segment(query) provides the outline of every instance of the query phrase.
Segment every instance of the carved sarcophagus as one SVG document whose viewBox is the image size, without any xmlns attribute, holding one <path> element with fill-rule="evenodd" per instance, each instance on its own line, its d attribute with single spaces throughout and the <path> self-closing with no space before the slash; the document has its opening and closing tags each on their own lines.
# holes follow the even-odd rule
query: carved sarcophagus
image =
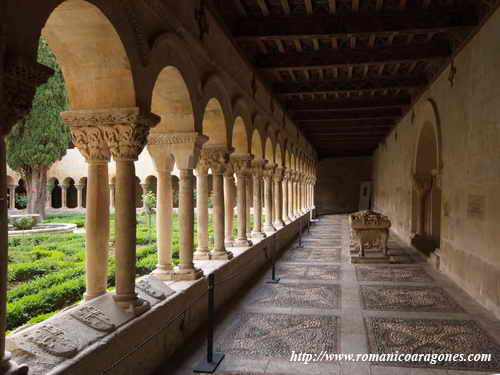
<svg viewBox="0 0 500 375">
<path fill-rule="evenodd" d="M 356 247 L 360 252 L 362 258 L 365 254 L 365 249 L 370 248 L 377 248 L 384 252 L 384 255 L 387 255 L 387 245 L 391 223 L 387 216 L 369 210 L 352 213 L 349 219 L 352 232 L 352 237 Z"/>
</svg>

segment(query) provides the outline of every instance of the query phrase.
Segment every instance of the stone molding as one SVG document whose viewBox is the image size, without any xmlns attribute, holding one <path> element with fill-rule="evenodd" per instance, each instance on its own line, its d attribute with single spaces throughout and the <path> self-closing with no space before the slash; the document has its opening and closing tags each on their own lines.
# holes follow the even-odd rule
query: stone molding
<svg viewBox="0 0 500 375">
<path fill-rule="evenodd" d="M 4 88 L 4 102 L 0 104 L 1 110 L 5 115 L 5 122 L 0 125 L 0 135 L 7 135 L 15 124 L 23 119 L 32 110 L 32 102 L 37 88 L 48 81 L 53 74 L 53 70 L 41 64 L 20 58 L 11 58 L 5 62 L 3 76 Z"/>
<path fill-rule="evenodd" d="M 172 132 L 170 133 L 155 133 L 150 135 L 148 139 L 148 148 L 151 149 L 160 146 L 168 148 L 175 159 L 178 169 L 195 169 L 202 150 L 203 145 L 208 141 L 208 137 L 202 135 L 196 132 Z"/>
</svg>

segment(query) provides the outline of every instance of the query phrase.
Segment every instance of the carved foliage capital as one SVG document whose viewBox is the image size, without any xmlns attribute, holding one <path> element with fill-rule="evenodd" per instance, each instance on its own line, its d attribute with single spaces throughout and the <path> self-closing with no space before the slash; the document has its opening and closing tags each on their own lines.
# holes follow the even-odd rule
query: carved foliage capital
<svg viewBox="0 0 500 375">
<path fill-rule="evenodd" d="M 203 148 L 201 156 L 201 160 L 207 167 L 211 169 L 213 174 L 223 174 L 226 168 L 228 161 L 228 156 L 229 152 L 226 147 L 215 147 L 207 146 Z"/>
<path fill-rule="evenodd" d="M 76 146 L 87 161 L 110 161 L 110 151 L 105 140 L 104 133 L 100 127 L 94 126 L 89 127 L 70 127 L 73 143 Z"/>
<path fill-rule="evenodd" d="M 245 176 L 249 171 L 250 163 L 252 159 L 252 155 L 231 155 L 231 159 L 230 157 L 231 162 L 234 172 L 237 176 Z"/>
</svg>

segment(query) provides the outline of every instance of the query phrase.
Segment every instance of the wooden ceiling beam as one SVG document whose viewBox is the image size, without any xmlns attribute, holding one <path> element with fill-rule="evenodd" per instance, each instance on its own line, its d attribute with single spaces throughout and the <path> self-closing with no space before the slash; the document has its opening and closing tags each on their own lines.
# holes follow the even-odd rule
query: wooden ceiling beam
<svg viewBox="0 0 500 375">
<path fill-rule="evenodd" d="M 313 51 L 305 53 L 299 53 L 295 52 L 284 55 L 278 54 L 260 54 L 255 57 L 255 61 L 258 68 L 265 71 L 271 71 L 277 69 L 300 69 L 304 68 L 311 69 L 329 68 L 369 64 L 371 65 L 404 63 L 414 61 L 430 61 L 441 60 L 451 56 L 451 48 L 449 42 L 445 41 L 436 41 L 416 47 L 407 45 L 401 46 L 392 46 L 376 48 L 336 49 Z"/>
<path fill-rule="evenodd" d="M 327 80 L 321 81 L 317 80 L 307 81 L 283 82 L 275 82 L 273 85 L 273 92 L 278 95 L 286 95 L 313 94 L 334 93 L 393 89 L 411 89 L 424 87 L 427 83 L 427 78 L 421 74 L 417 76 L 393 76 L 381 78 L 376 78 L 360 80 Z"/>
<path fill-rule="evenodd" d="M 297 125 L 302 129 L 327 129 L 327 130 L 343 128 L 353 128 L 357 127 L 361 128 L 390 127 L 394 126 L 396 123 L 396 121 L 391 119 L 358 119 L 356 120 L 352 120 L 330 121 L 326 120 L 320 121 L 308 121 L 306 120 L 296 121 Z"/>
<path fill-rule="evenodd" d="M 306 102 L 300 101 L 290 101 L 286 102 L 286 106 L 289 111 L 293 113 L 298 112 L 309 112 L 314 111 L 323 112 L 346 111 L 357 111 L 398 107 L 405 107 L 411 105 L 411 98 L 408 96 L 404 96 L 400 97 L 365 98 L 356 99 L 352 98 L 348 100 L 326 100 Z"/>
<path fill-rule="evenodd" d="M 293 119 L 297 121 L 305 120 L 310 121 L 316 121 L 331 120 L 329 121 L 346 120 L 371 119 L 380 119 L 384 118 L 389 119 L 395 118 L 396 119 L 402 117 L 402 112 L 400 108 L 383 108 L 385 109 L 380 109 L 354 112 L 356 111 L 330 112 L 301 112 L 293 114 Z"/>
<path fill-rule="evenodd" d="M 268 16 L 264 17 L 249 17 L 240 19 L 235 25 L 233 34 L 236 39 L 245 40 L 287 38 L 293 39 L 302 38 L 345 38 L 357 35 L 376 33 L 391 33 L 395 32 L 406 33 L 439 32 L 457 31 L 466 28 L 477 26 L 479 22 L 477 6 L 462 6 L 453 8 L 428 10 L 422 9 L 416 9 L 394 12 L 382 12 L 372 13 L 358 12 L 350 14 L 334 15 L 312 15 L 281 17 Z M 257 0 L 264 14 L 270 14 L 264 0 Z"/>
</svg>

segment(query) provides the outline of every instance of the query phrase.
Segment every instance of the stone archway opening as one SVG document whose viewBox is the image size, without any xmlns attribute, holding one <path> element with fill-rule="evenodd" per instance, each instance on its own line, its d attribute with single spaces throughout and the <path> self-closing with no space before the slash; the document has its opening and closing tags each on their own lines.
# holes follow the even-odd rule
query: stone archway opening
<svg viewBox="0 0 500 375">
<path fill-rule="evenodd" d="M 66 206 L 65 204 L 66 209 L 67 208 L 77 208 L 78 204 L 78 192 L 73 178 L 66 178 L 63 185 L 65 190 L 63 200 L 63 204 L 65 199 Z"/>
<path fill-rule="evenodd" d="M 21 178 L 18 182 L 18 184 L 16 188 L 15 189 L 15 208 L 18 209 L 25 209 L 26 207 L 26 203 L 27 193 L 25 180 Z"/>
<path fill-rule="evenodd" d="M 50 198 L 50 207 L 56 209 L 63 207 L 62 206 L 62 191 L 61 187 L 57 178 L 53 178 L 49 180 Z"/>
<path fill-rule="evenodd" d="M 422 127 L 417 141 L 415 161 L 415 172 L 413 176 L 414 191 L 413 198 L 413 223 L 412 221 L 414 235 L 412 241 L 413 245 L 423 252 L 428 255 L 440 247 L 441 237 L 441 204 L 442 196 L 440 183 L 439 148 L 438 138 L 435 128 L 431 122 L 425 122 Z"/>
</svg>

